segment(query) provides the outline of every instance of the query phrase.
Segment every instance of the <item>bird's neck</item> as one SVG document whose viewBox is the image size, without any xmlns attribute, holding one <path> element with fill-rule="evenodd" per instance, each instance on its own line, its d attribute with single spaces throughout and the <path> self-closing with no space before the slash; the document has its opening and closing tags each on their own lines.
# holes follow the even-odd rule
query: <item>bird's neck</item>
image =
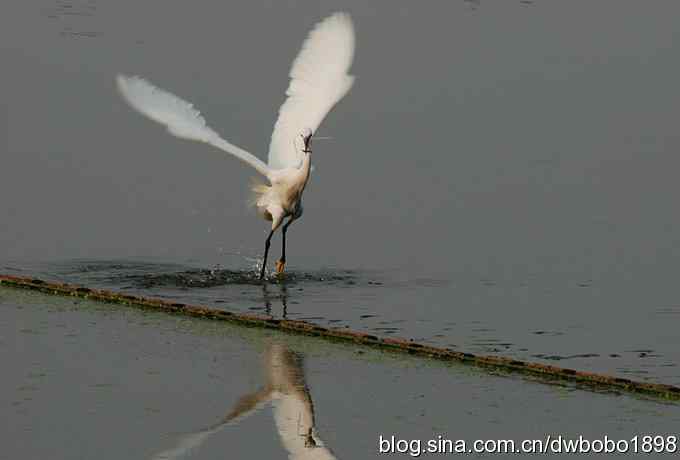
<svg viewBox="0 0 680 460">
<path fill-rule="evenodd" d="M 308 153 L 304 154 L 300 170 L 303 175 L 305 184 L 307 182 L 311 169 L 311 153 Z"/>
</svg>

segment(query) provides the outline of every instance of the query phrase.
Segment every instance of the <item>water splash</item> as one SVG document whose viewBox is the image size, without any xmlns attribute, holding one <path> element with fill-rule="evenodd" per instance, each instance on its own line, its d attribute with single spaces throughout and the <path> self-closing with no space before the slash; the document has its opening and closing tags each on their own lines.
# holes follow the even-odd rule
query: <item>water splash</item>
<svg viewBox="0 0 680 460">
<path fill-rule="evenodd" d="M 351 285 L 356 282 L 357 274 L 350 270 L 338 271 L 324 270 L 312 272 L 290 271 L 280 275 L 272 271 L 265 271 L 265 279 L 260 281 L 259 276 L 262 259 L 246 258 L 250 268 L 238 269 L 227 269 L 219 265 L 209 268 L 188 267 L 175 264 L 163 264 L 148 262 L 116 261 L 81 261 L 59 264 L 57 272 L 71 282 L 87 282 L 109 286 L 124 287 L 128 286 L 140 289 L 163 288 L 209 288 L 223 286 L 248 286 L 270 284 L 292 285 L 303 282 L 341 284 Z"/>
</svg>

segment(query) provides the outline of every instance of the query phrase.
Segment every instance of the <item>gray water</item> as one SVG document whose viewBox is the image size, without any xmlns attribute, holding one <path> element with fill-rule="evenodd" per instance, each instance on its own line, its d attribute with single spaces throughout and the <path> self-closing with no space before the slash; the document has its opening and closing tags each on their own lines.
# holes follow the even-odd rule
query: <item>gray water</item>
<svg viewBox="0 0 680 460">
<path fill-rule="evenodd" d="M 676 435 L 680 417 L 677 405 L 530 382 L 511 376 L 494 376 L 467 366 L 452 365 L 305 338 L 77 300 L 52 297 L 0 288 L 0 359 L 4 370 L 0 385 L 0 405 L 3 409 L 1 458 L 29 460 L 38 459 L 228 459 L 289 458 L 281 426 L 275 422 L 279 401 L 265 393 L 272 381 L 292 401 L 307 401 L 313 412 L 316 448 L 308 448 L 308 458 L 323 459 L 321 449 L 331 451 L 336 459 L 378 458 L 379 436 L 425 441 L 439 437 L 472 442 L 476 439 L 545 439 L 546 435 L 573 437 L 627 439 L 644 434 Z M 414 458 L 407 453 L 387 458 Z"/>
<path fill-rule="evenodd" d="M 663 1 L 457 1 L 427 5 L 410 1 L 291 4 L 284 2 L 220 2 L 63 0 L 30 2 L 4 1 L 0 18 L 0 136 L 3 159 L 0 171 L 0 271 L 127 290 L 232 309 L 259 312 L 414 339 L 476 353 L 498 354 L 655 382 L 680 384 L 680 291 L 677 280 L 680 252 L 677 205 L 680 140 L 679 3 Z M 282 282 L 256 283 L 254 277 L 268 227 L 246 206 L 251 169 L 206 146 L 178 140 L 131 111 L 115 92 L 113 80 L 117 72 L 141 75 L 193 102 L 224 137 L 264 158 L 291 62 L 311 25 L 339 8 L 351 12 L 356 28 L 355 87 L 324 122 L 318 134 L 334 138 L 315 143 L 313 176 L 305 194 L 305 216 L 289 231 L 289 276 Z M 612 400 L 586 396 L 607 408 Z M 274 239 L 272 260 L 278 257 L 280 240 Z"/>
</svg>

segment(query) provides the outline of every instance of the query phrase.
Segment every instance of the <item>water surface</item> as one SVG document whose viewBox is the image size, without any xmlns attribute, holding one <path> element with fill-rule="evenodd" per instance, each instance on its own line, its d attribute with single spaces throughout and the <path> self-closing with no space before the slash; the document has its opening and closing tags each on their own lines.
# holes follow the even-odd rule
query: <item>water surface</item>
<svg viewBox="0 0 680 460">
<path fill-rule="evenodd" d="M 261 311 L 425 341 L 473 352 L 495 353 L 640 379 L 680 384 L 679 288 L 680 238 L 677 207 L 680 140 L 677 128 L 680 112 L 678 44 L 680 3 L 664 1 L 456 1 L 426 6 L 409 1 L 373 2 L 349 1 L 315 6 L 265 2 L 223 2 L 55 0 L 7 1 L 0 16 L 0 57 L 3 71 L 0 92 L 0 135 L 3 165 L 0 169 L 0 270 L 87 283 L 239 309 Z M 114 90 L 116 72 L 142 75 L 197 104 L 213 127 L 230 140 L 264 157 L 291 61 L 311 25 L 337 8 L 350 11 L 356 23 L 358 48 L 353 69 L 357 85 L 325 121 L 319 133 L 334 139 L 318 142 L 314 154 L 315 171 L 305 195 L 305 216 L 289 230 L 290 282 L 261 286 L 248 277 L 261 254 L 267 228 L 246 205 L 251 170 L 207 146 L 176 140 L 128 109 Z M 279 240 L 274 241 L 272 259 L 277 258 Z"/>
<path fill-rule="evenodd" d="M 516 376 L 495 376 L 471 367 L 426 360 L 318 340 L 80 300 L 55 297 L 6 288 L 0 289 L 0 358 L 4 371 L 0 384 L 2 458 L 41 459 L 134 459 L 298 458 L 301 451 L 314 459 L 351 459 L 378 458 L 378 436 L 428 440 L 440 436 L 450 439 L 545 439 L 546 435 L 599 438 L 606 434 L 617 439 L 627 439 L 639 433 L 676 434 L 680 421 L 678 405 L 640 399 L 626 395 L 604 394 L 528 381 Z"/>
</svg>

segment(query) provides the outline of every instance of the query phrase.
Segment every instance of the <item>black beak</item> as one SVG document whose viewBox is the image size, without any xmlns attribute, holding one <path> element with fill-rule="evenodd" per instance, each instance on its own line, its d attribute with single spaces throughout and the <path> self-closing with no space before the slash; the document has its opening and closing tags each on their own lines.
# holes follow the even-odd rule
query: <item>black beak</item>
<svg viewBox="0 0 680 460">
<path fill-rule="evenodd" d="M 311 153 L 311 140 L 313 133 L 308 134 L 310 135 L 304 136 L 303 135 L 304 145 L 305 147 L 303 151 L 307 153 Z"/>
</svg>

